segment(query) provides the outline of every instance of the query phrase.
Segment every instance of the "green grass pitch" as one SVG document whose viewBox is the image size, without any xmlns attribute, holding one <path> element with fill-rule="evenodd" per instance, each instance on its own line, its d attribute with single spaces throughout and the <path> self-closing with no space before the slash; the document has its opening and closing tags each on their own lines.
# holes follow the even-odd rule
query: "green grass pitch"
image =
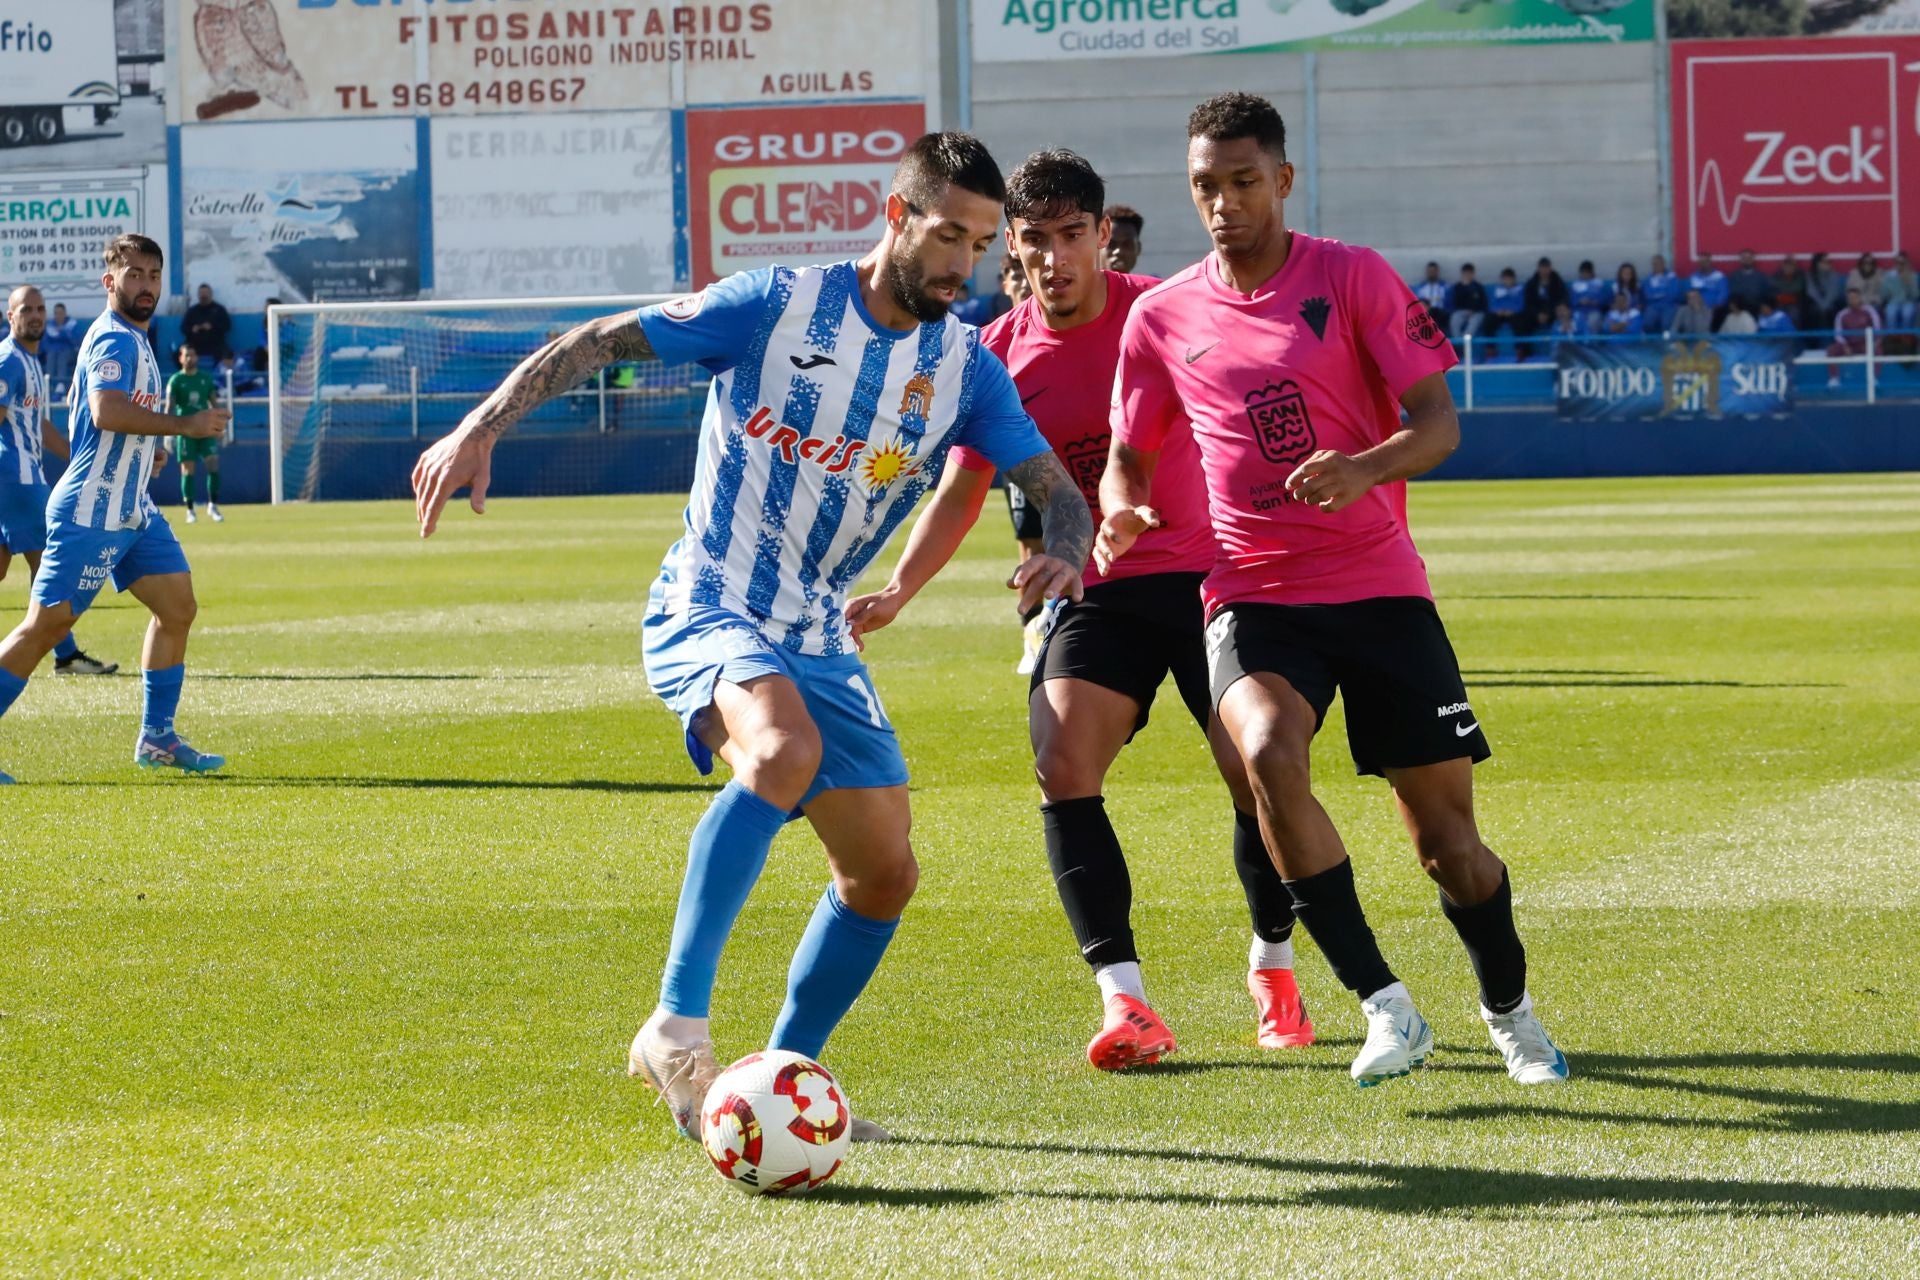
<svg viewBox="0 0 1920 1280">
<path fill-rule="evenodd" d="M 1098 1004 L 1052 891 L 1038 835 L 1003 522 L 992 518 L 868 657 L 913 767 L 922 888 L 885 966 L 828 1051 L 858 1107 L 906 1140 L 857 1149 L 837 1180 L 810 1200 L 754 1202 L 726 1187 L 623 1070 L 627 1041 L 652 1004 L 688 832 L 709 797 L 643 682 L 637 644 L 645 588 L 678 522 L 676 497 L 497 501 L 483 520 L 457 508 L 424 546 L 402 504 L 233 509 L 225 526 L 181 527 L 203 601 L 180 723 L 192 742 L 232 758 L 221 779 L 152 778 L 131 767 L 137 682 L 38 678 L 0 728 L 0 764 L 29 784 L 0 792 L 0 1274 L 53 1276 L 1144 1275 L 1560 1276 L 1894 1276 L 1920 1274 L 1920 476 L 1426 484 L 1413 491 L 1414 524 L 1496 757 L 1478 772 L 1483 830 L 1512 866 L 1538 1007 L 1574 1065 L 1570 1088 L 1528 1092 L 1506 1081 L 1476 1015 L 1470 972 L 1377 782 L 1353 778 L 1337 713 L 1318 743 L 1317 785 L 1350 844 L 1382 944 L 1435 1026 L 1440 1052 L 1420 1076 L 1362 1092 L 1345 1075 L 1362 1023 L 1306 941 L 1299 972 L 1323 1042 L 1285 1055 L 1256 1051 L 1243 979 L 1246 919 L 1229 858 L 1230 812 L 1197 735 L 1169 697 L 1110 779 L 1109 802 L 1132 862 L 1146 981 L 1183 1047 L 1163 1068 L 1107 1078 L 1083 1062 Z M 785 834 L 726 954 L 714 1015 L 722 1060 L 759 1047 L 825 866 L 808 829 Z M 82 622 L 81 643 L 132 668 L 144 614 L 110 594 Z M 25 599 L 19 565 L 0 591 L 9 622 Z"/>
</svg>

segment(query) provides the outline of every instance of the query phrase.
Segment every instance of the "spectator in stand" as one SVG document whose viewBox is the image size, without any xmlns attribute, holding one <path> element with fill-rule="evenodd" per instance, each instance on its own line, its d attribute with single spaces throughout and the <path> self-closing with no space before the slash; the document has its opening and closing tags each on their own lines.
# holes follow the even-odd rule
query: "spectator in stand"
<svg viewBox="0 0 1920 1280">
<path fill-rule="evenodd" d="M 1790 335 L 1794 332 L 1797 322 L 1789 312 L 1779 307 L 1772 298 L 1762 300 L 1759 317 L 1756 322 L 1756 331 L 1763 335 Z"/>
<path fill-rule="evenodd" d="M 1860 290 L 1864 303 L 1877 310 L 1886 303 L 1885 293 L 1886 277 L 1880 270 L 1875 256 L 1871 253 L 1862 253 L 1855 268 L 1846 280 L 1846 288 L 1850 291 L 1856 289 Z"/>
<path fill-rule="evenodd" d="M 1755 251 L 1749 248 L 1740 250 L 1739 266 L 1728 278 L 1730 300 L 1741 302 L 1749 318 L 1757 313 L 1761 300 L 1773 296 L 1775 289 L 1774 282 L 1758 267 Z"/>
<path fill-rule="evenodd" d="M 1477 281 L 1474 264 L 1468 263 L 1461 266 L 1459 279 L 1448 291 L 1445 304 L 1450 317 L 1449 334 L 1457 342 L 1466 337 L 1478 335 L 1485 321 L 1488 304 L 1487 290 Z"/>
<path fill-rule="evenodd" d="M 1847 306 L 1836 315 L 1834 328 L 1835 339 L 1828 349 L 1828 355 L 1832 357 L 1857 356 L 1865 354 L 1867 343 L 1867 330 L 1879 330 L 1882 326 L 1878 311 L 1866 302 L 1862 289 L 1850 285 L 1846 291 Z M 1839 385 L 1841 376 L 1839 364 L 1830 364 L 1828 385 L 1830 389 Z"/>
<path fill-rule="evenodd" d="M 1004 314 L 1025 301 L 1030 294 L 1030 289 L 1023 265 L 1015 255 L 1010 252 L 1004 255 L 1000 270 L 1000 293 L 994 301 L 995 315 Z"/>
<path fill-rule="evenodd" d="M 1808 280 L 1794 255 L 1786 255 L 1772 276 L 1772 297 L 1777 313 L 1787 317 L 1789 329 L 1803 326 L 1807 302 Z M 1764 320 L 1766 314 L 1763 310 L 1760 316 Z"/>
<path fill-rule="evenodd" d="M 1643 319 L 1641 310 L 1635 306 L 1632 296 L 1624 289 L 1616 291 L 1612 307 L 1603 317 L 1601 331 L 1610 335 L 1640 335 L 1643 331 Z"/>
<path fill-rule="evenodd" d="M 1505 331 L 1522 338 L 1527 334 L 1524 290 L 1517 280 L 1516 272 L 1510 267 L 1502 270 L 1497 283 L 1491 292 L 1488 307 L 1488 316 L 1483 337 L 1491 344 Z M 1494 345 L 1493 359 L 1502 358 L 1503 352 L 1501 345 Z"/>
<path fill-rule="evenodd" d="M 1675 314 L 1668 330 L 1675 336 L 1710 334 L 1713 328 L 1713 312 L 1698 289 L 1688 289 L 1685 304 Z"/>
<path fill-rule="evenodd" d="M 1845 281 L 1831 265 L 1827 252 L 1817 252 L 1812 256 L 1807 274 L 1808 309 L 1802 320 L 1802 328 L 1821 329 L 1831 325 L 1844 303 Z"/>
<path fill-rule="evenodd" d="M 1105 269 L 1125 274 L 1133 273 L 1142 250 L 1144 218 L 1136 209 L 1123 204 L 1113 204 L 1106 207 L 1103 216 L 1111 222 L 1111 234 L 1105 253 Z M 1024 270 L 1021 274 L 1024 281 Z"/>
<path fill-rule="evenodd" d="M 1643 301 L 1637 269 L 1631 262 L 1623 262 L 1617 270 L 1613 290 L 1614 294 L 1624 292 L 1636 308 L 1641 307 Z"/>
<path fill-rule="evenodd" d="M 956 291 L 955 299 L 949 306 L 949 311 L 964 323 L 979 326 L 988 323 L 992 318 L 993 293 L 983 297 L 974 297 L 970 280 L 962 282 Z"/>
<path fill-rule="evenodd" d="M 1724 319 L 1730 296 L 1730 289 L 1727 277 L 1709 257 L 1704 257 L 1695 264 L 1694 270 L 1687 283 L 1690 290 L 1699 292 L 1705 304 L 1712 312 L 1716 327 Z"/>
<path fill-rule="evenodd" d="M 1730 300 L 1727 314 L 1721 323 L 1719 331 L 1724 336 L 1751 336 L 1757 332 L 1757 321 L 1745 302 L 1736 296 Z M 1763 297 L 1762 302 L 1771 301 Z"/>
<path fill-rule="evenodd" d="M 214 300 L 214 294 L 210 285 L 203 283 L 198 287 L 196 304 L 186 311 L 182 324 L 182 331 L 188 345 L 193 347 L 204 363 L 217 363 L 229 354 L 227 339 L 231 328 L 231 318 L 226 308 Z"/>
<path fill-rule="evenodd" d="M 1920 309 L 1920 280 L 1906 251 L 1896 254 L 1894 267 L 1886 273 L 1885 294 L 1885 320 L 1890 329 L 1912 329 L 1915 324 L 1916 311 Z"/>
<path fill-rule="evenodd" d="M 69 316 L 65 304 L 56 304 L 41 341 L 41 351 L 48 379 L 48 395 L 54 399 L 63 399 L 74 375 L 78 344 L 87 327 Z"/>
<path fill-rule="evenodd" d="M 1641 301 L 1644 327 L 1651 332 L 1664 332 L 1670 329 L 1681 301 L 1683 291 L 1679 277 L 1669 270 L 1665 257 L 1656 253 L 1652 258 L 1649 276 L 1641 288 Z"/>
<path fill-rule="evenodd" d="M 1615 290 L 1613 285 L 1597 277 L 1593 261 L 1587 260 L 1578 265 L 1576 279 L 1568 284 L 1569 300 L 1580 333 L 1592 333 L 1599 330 L 1602 316 L 1610 304 Z"/>
<path fill-rule="evenodd" d="M 1555 352 L 1562 343 L 1576 340 L 1585 333 L 1581 322 L 1575 314 L 1570 304 L 1564 302 L 1557 305 L 1549 331 L 1554 336 L 1548 350 Z"/>
<path fill-rule="evenodd" d="M 1447 307 L 1448 287 L 1441 277 L 1441 271 L 1438 263 L 1429 261 L 1426 265 L 1424 278 L 1412 287 L 1413 293 L 1427 308 L 1441 332 L 1448 332 L 1449 324 Z"/>
<path fill-rule="evenodd" d="M 1552 330 L 1558 306 L 1570 302 L 1567 284 L 1554 269 L 1550 258 L 1542 257 L 1538 262 L 1535 275 L 1529 278 L 1524 288 L 1524 304 L 1530 332 L 1546 332 Z"/>
</svg>

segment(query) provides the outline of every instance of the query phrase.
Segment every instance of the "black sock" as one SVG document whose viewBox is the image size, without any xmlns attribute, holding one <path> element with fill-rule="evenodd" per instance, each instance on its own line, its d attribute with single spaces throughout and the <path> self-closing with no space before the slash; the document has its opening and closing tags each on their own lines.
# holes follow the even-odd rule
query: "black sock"
<svg viewBox="0 0 1920 1280">
<path fill-rule="evenodd" d="M 1126 862 L 1100 795 L 1041 804 L 1041 810 L 1048 858 L 1058 892 L 1085 960 L 1092 966 L 1138 961 L 1130 925 L 1131 885 Z"/>
<path fill-rule="evenodd" d="M 1304 879 L 1284 881 L 1293 901 L 1292 909 L 1327 960 L 1341 984 L 1364 999 L 1397 981 L 1381 954 L 1357 896 L 1350 858 L 1333 867 Z"/>
<path fill-rule="evenodd" d="M 1046 603 L 1044 599 L 1027 609 L 1018 613 L 1023 625 L 1029 623 L 1043 611 Z"/>
<path fill-rule="evenodd" d="M 1235 810 L 1234 862 L 1247 900 L 1254 934 L 1264 942 L 1279 943 L 1290 938 L 1295 923 L 1292 906 L 1293 900 L 1272 861 L 1264 844 L 1256 815 Z"/>
<path fill-rule="evenodd" d="M 1487 900 L 1474 906 L 1458 906 L 1440 893 L 1441 910 L 1455 928 L 1464 945 L 1480 985 L 1482 1004 L 1495 1015 L 1509 1013 L 1519 1006 L 1526 993 L 1526 966 L 1524 949 L 1513 920 L 1510 882 L 1504 866 L 1499 886 Z"/>
</svg>

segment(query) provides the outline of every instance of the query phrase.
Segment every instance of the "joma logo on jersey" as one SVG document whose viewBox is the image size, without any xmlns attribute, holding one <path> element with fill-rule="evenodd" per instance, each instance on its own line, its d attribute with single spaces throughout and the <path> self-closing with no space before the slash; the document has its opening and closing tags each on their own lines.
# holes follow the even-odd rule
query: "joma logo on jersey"
<svg viewBox="0 0 1920 1280">
<path fill-rule="evenodd" d="M 1248 418 L 1263 457 L 1277 465 L 1292 465 L 1304 460 L 1315 448 L 1315 435 L 1304 398 L 1295 382 L 1285 380 L 1261 388 L 1244 396 Z"/>
<path fill-rule="evenodd" d="M 819 467 L 828 474 L 836 474 L 849 469 L 858 453 L 866 447 L 866 441 L 848 439 L 843 435 L 832 438 L 803 436 L 798 430 L 777 422 L 771 410 L 761 405 L 741 427 L 750 438 L 763 441 L 791 465 L 805 462 Z"/>
</svg>

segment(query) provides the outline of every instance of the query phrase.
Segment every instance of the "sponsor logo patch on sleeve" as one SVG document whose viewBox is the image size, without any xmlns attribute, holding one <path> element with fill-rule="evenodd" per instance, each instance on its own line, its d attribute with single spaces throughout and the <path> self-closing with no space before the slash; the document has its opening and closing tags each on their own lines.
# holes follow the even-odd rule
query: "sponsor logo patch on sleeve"
<svg viewBox="0 0 1920 1280">
<path fill-rule="evenodd" d="M 102 381 L 111 382 L 120 379 L 124 372 L 121 364 L 116 359 L 108 358 L 99 361 L 95 367 L 96 373 Z"/>
<path fill-rule="evenodd" d="M 704 304 L 704 290 L 676 298 L 661 306 L 661 314 L 670 319 L 683 322 L 693 319 L 701 310 Z"/>
</svg>

